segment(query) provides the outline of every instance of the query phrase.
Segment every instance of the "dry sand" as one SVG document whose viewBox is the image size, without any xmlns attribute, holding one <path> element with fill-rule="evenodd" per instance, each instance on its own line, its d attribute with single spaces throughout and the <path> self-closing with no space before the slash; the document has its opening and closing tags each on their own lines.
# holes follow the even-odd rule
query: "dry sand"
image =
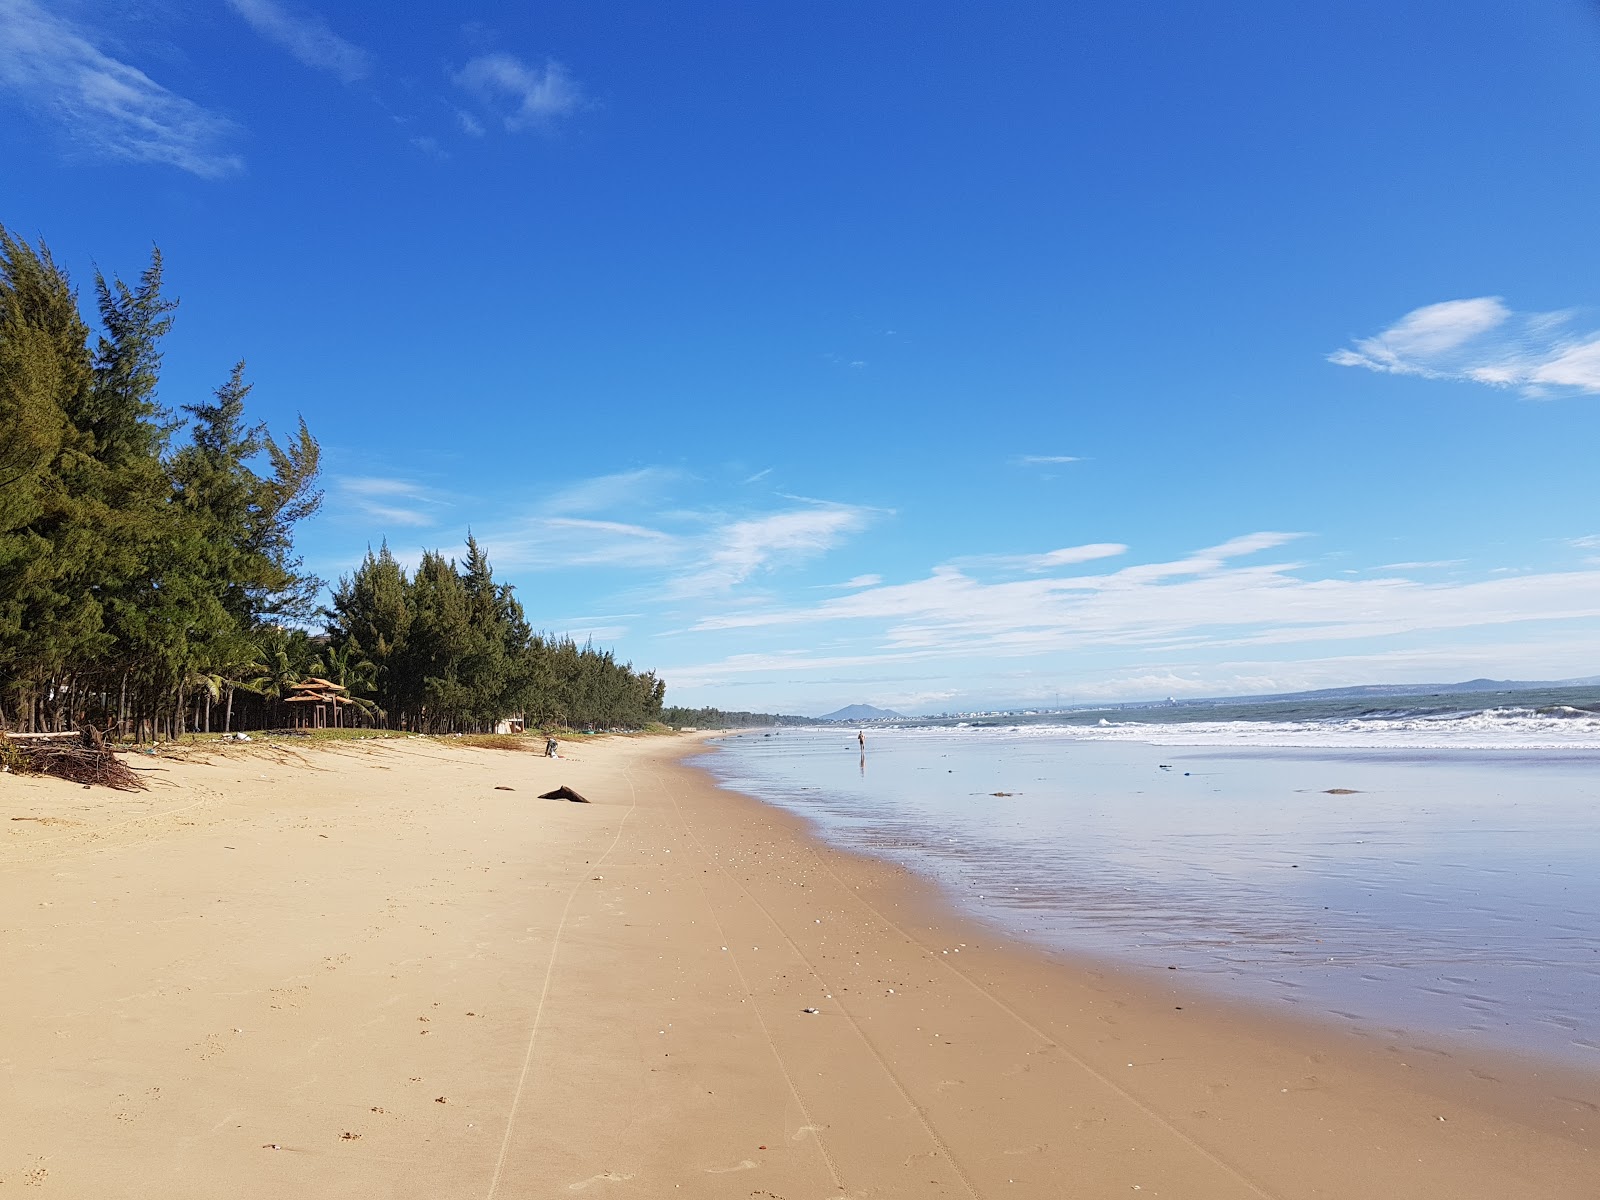
<svg viewBox="0 0 1600 1200">
<path fill-rule="evenodd" d="M 153 791 L 131 797 L 42 779 L 0 779 L 0 1195 L 84 1197 L 766 1197 L 1305 1197 L 1592 1198 L 1600 1194 L 1596 1078 L 1454 1056 L 1386 1037 L 1288 1025 L 1187 991 L 1181 973 L 1117 974 L 1031 952 L 952 915 L 901 870 L 819 847 L 796 822 L 677 764 L 683 740 L 616 739 L 575 746 L 564 761 L 415 741 L 243 754 L 151 772 Z M 589 806 L 535 798 L 559 782 L 589 795 Z"/>
</svg>

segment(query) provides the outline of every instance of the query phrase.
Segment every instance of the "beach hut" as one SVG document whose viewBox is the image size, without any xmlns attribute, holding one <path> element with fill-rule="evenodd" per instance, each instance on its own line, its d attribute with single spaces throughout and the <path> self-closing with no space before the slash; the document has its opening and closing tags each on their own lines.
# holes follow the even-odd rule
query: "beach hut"
<svg viewBox="0 0 1600 1200">
<path fill-rule="evenodd" d="M 340 715 L 341 706 L 349 706 L 354 703 L 348 696 L 347 689 L 320 677 L 309 677 L 290 687 L 283 703 L 296 705 L 296 727 L 322 728 L 343 726 Z"/>
</svg>

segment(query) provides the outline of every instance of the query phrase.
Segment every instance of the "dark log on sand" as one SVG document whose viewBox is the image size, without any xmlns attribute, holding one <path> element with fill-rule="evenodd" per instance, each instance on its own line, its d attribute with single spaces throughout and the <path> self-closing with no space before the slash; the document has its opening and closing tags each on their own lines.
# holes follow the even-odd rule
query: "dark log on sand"
<svg viewBox="0 0 1600 1200">
<path fill-rule="evenodd" d="M 541 794 L 539 798 L 566 800 L 579 803 L 591 803 L 588 799 L 566 785 L 562 785 L 555 790 Z"/>
</svg>

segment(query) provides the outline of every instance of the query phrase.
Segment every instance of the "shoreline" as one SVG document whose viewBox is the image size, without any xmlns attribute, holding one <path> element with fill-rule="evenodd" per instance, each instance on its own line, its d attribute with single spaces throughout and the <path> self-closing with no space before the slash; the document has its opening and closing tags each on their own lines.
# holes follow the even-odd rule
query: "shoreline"
<svg viewBox="0 0 1600 1200">
<path fill-rule="evenodd" d="M 1142 978 L 1169 966 L 1219 1000 L 1460 1054 L 1536 1062 L 1582 1075 L 1600 1073 L 1592 993 L 1594 892 L 1583 887 L 1593 835 L 1590 776 L 1560 756 L 1500 762 L 1515 773 L 1497 782 L 1480 757 L 1459 752 L 1435 761 L 1238 749 L 1186 751 L 1122 742 L 995 748 L 948 739 L 922 744 L 883 739 L 873 769 L 857 779 L 856 754 L 818 743 L 722 741 L 723 754 L 702 760 L 714 776 L 803 818 L 806 828 L 833 846 L 866 852 L 927 878 L 955 912 L 1049 954 Z"/>
<path fill-rule="evenodd" d="M 731 790 L 683 761 L 702 741 L 654 738 L 574 743 L 570 758 L 385 742 L 175 764 L 159 789 L 129 801 L 50 781 L 0 781 L 0 857 L 0 951 L 29 967 L 0 1001 L 0 1026 L 12 1031 L 0 1074 L 0 1181 L 56 1187 L 58 1194 L 280 1195 L 288 1189 L 370 1196 L 659 1195 L 751 1196 L 1103 1195 L 1133 1191 L 1200 1197 L 1410 1194 L 1588 1196 L 1600 1191 L 1600 1080 L 1499 1056 L 1460 1055 L 1253 1011 L 1183 985 L 1040 950 L 954 912 L 935 886 L 901 867 L 827 846 L 798 818 Z M 533 799 L 558 782 L 578 788 L 589 806 Z"/>
</svg>

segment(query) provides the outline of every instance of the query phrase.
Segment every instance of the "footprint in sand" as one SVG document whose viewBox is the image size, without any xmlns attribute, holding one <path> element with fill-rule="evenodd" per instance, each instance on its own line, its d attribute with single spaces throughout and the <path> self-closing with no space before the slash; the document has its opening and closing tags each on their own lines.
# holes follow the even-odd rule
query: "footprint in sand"
<svg viewBox="0 0 1600 1200">
<path fill-rule="evenodd" d="M 625 1181 L 633 1179 L 634 1175 L 607 1171 L 568 1185 L 568 1190 L 574 1192 L 581 1191 L 596 1183 L 612 1181 Z"/>
<path fill-rule="evenodd" d="M 144 1092 L 142 1098 L 136 1099 L 129 1093 L 118 1094 L 116 1110 L 113 1115 L 117 1121 L 130 1122 L 141 1117 L 150 1104 L 160 1098 L 160 1087 L 151 1087 Z"/>
</svg>

